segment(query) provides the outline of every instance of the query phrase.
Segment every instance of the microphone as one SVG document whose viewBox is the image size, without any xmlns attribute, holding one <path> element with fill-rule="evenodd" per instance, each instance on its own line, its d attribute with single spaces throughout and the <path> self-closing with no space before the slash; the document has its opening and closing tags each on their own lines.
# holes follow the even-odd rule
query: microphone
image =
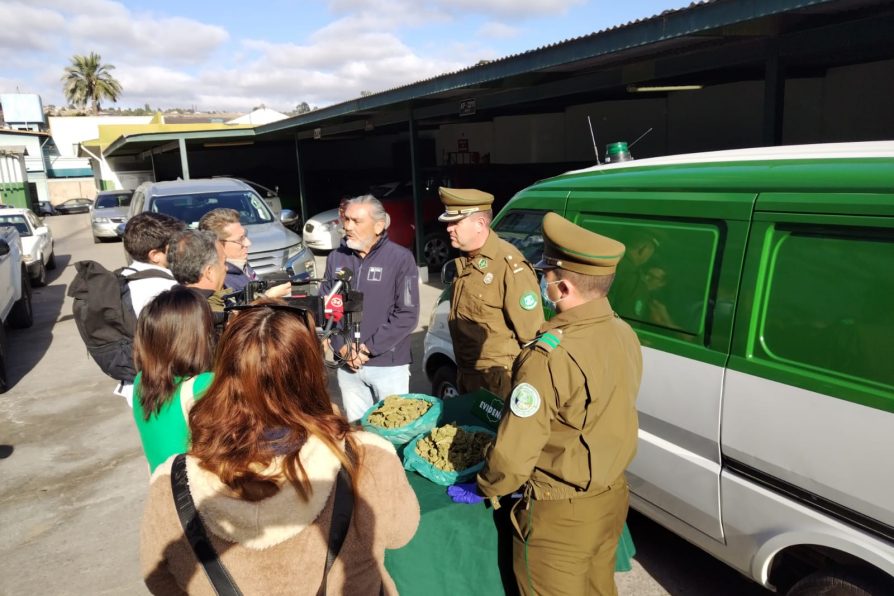
<svg viewBox="0 0 894 596">
<path fill-rule="evenodd" d="M 343 318 L 345 313 L 343 296 L 340 294 L 330 294 L 327 298 L 327 300 L 324 306 L 324 315 L 326 319 L 329 319 L 337 323 Z"/>
<path fill-rule="evenodd" d="M 350 282 L 353 277 L 353 271 L 348 268 L 342 268 L 336 271 L 336 279 L 343 282 Z"/>
</svg>

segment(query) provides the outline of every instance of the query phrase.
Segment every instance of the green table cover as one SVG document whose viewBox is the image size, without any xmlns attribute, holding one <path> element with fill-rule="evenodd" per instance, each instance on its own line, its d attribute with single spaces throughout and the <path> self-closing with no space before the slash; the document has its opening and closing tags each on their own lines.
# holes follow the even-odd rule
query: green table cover
<svg viewBox="0 0 894 596">
<path fill-rule="evenodd" d="M 401 549 L 386 551 L 385 565 L 403 596 L 452 596 L 456 594 L 473 594 L 485 596 L 505 594 L 504 584 L 510 586 L 508 593 L 514 593 L 514 580 L 512 576 L 511 533 L 508 518 L 509 507 L 505 506 L 496 511 L 484 505 L 455 504 L 446 493 L 446 487 L 435 484 L 416 473 L 407 471 L 407 477 L 418 498 L 422 516 L 418 530 L 409 544 Z M 482 420 L 472 415 L 472 410 L 481 400 L 482 394 L 474 393 L 445 401 L 440 424 L 455 422 L 462 424 L 481 424 Z M 616 571 L 629 571 L 632 567 L 631 560 L 636 551 L 626 523 L 618 545 Z M 504 577 L 501 581 L 501 569 Z"/>
</svg>

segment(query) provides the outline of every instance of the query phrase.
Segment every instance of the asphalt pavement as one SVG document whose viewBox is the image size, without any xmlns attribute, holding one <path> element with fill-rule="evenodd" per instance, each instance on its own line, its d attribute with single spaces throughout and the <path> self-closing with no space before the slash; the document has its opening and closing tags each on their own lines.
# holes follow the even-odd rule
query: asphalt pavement
<svg viewBox="0 0 894 596">
<path fill-rule="evenodd" d="M 71 316 L 71 300 L 65 294 L 77 260 L 94 259 L 111 269 L 125 264 L 121 242 L 93 244 L 87 214 L 46 217 L 55 237 L 57 269 L 49 272 L 47 287 L 34 289 L 34 327 L 8 331 L 11 389 L 0 398 L 0 594 L 12 596 L 39 594 L 64 595 L 146 594 L 138 564 L 139 529 L 149 472 L 127 402 L 112 394 L 115 384 L 88 357 Z M 769 593 L 644 517 L 632 512 L 629 521 L 638 553 L 632 572 L 615 575 L 621 595 L 760 595 Z M 434 277 L 421 286 L 422 313 L 413 340 L 415 362 L 411 368 L 411 391 L 429 393 L 430 385 L 421 370 L 422 340 L 429 313 L 442 287 Z"/>
</svg>

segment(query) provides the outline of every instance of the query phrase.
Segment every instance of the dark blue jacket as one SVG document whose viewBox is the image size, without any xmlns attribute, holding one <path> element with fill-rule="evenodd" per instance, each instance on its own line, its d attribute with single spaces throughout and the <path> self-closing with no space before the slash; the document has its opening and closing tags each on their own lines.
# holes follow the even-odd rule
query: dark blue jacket
<svg viewBox="0 0 894 596">
<path fill-rule="evenodd" d="M 247 285 L 250 280 L 258 278 L 251 266 L 246 263 L 245 270 L 241 269 L 237 266 L 226 260 L 226 266 L 225 287 L 233 291 L 240 291 Z"/>
<path fill-rule="evenodd" d="M 416 327 L 419 317 L 419 291 L 418 270 L 411 252 L 405 248 L 390 241 L 385 232 L 365 258 L 361 258 L 342 241 L 340 247 L 330 253 L 327 259 L 325 276 L 326 281 L 321 284 L 320 296 L 326 296 L 335 283 L 335 273 L 342 268 L 348 268 L 354 273 L 350 284 L 352 289 L 363 293 L 362 319 L 360 324 L 361 342 L 365 344 L 371 355 L 365 366 L 393 366 L 411 363 L 410 336 Z M 340 334 L 332 336 L 332 347 L 337 352 L 344 344 L 344 337 Z"/>
</svg>

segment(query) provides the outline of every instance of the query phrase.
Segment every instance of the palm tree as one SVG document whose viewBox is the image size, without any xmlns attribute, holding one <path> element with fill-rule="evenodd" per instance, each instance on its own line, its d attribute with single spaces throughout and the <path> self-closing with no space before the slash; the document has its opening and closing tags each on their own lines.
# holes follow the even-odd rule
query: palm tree
<svg viewBox="0 0 894 596">
<path fill-rule="evenodd" d="M 115 67 L 109 64 L 103 64 L 100 54 L 92 52 L 88 56 L 74 55 L 71 59 L 71 65 L 65 68 L 65 74 L 62 78 L 64 85 L 63 91 L 70 104 L 83 108 L 90 102 L 93 114 L 98 114 L 100 110 L 100 101 L 107 99 L 115 103 L 122 91 L 121 85 L 110 73 Z"/>
</svg>

